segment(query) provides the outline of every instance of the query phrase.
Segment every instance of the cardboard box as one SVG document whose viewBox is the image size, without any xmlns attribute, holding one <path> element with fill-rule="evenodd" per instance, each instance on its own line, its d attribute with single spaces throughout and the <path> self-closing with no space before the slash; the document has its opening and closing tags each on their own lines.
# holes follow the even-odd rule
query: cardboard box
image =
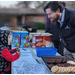
<svg viewBox="0 0 75 75">
<path fill-rule="evenodd" d="M 20 47 L 20 32 L 13 32 L 12 41 L 12 46 L 15 47 Z"/>
<path fill-rule="evenodd" d="M 32 42 L 32 40 L 34 36 L 38 36 L 42 34 L 40 33 L 30 33 L 29 38 L 29 42 L 33 43 Z"/>
<path fill-rule="evenodd" d="M 40 34 L 42 33 L 38 34 L 34 34 L 32 38 L 32 48 L 41 47 L 46 47 L 46 45 L 47 41 L 51 42 L 51 40 L 50 36 L 52 36 L 52 34 L 46 33 Z"/>
<path fill-rule="evenodd" d="M 38 47 L 46 47 L 46 45 L 47 41 L 51 41 L 51 40 L 50 36 L 36 36 L 35 39 L 35 46 Z"/>
<path fill-rule="evenodd" d="M 21 32 L 21 47 L 24 48 L 28 48 L 28 32 Z"/>
<path fill-rule="evenodd" d="M 13 47 L 17 47 L 28 48 L 28 32 L 24 32 L 20 31 L 21 32 L 13 32 L 12 41 L 12 45 Z"/>
<path fill-rule="evenodd" d="M 30 40 L 32 40 L 32 48 L 36 48 L 35 45 L 35 36 L 40 36 L 42 34 L 40 33 L 30 33 L 31 37 L 30 35 Z"/>
</svg>

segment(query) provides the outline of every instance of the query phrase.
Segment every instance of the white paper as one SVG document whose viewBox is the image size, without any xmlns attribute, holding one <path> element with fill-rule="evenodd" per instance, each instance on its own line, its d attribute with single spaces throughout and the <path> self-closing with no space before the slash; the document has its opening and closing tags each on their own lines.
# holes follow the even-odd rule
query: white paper
<svg viewBox="0 0 75 75">
<path fill-rule="evenodd" d="M 17 74 L 17 72 L 18 68 L 13 68 L 15 74 Z"/>
<path fill-rule="evenodd" d="M 20 58 L 33 58 L 32 54 L 30 53 L 21 53 Z"/>
<path fill-rule="evenodd" d="M 22 63 L 21 67 L 19 68 L 14 68 L 14 74 L 45 74 L 45 69 L 44 65 L 40 64 L 36 64 L 28 62 L 26 63 Z"/>
<path fill-rule="evenodd" d="M 46 47 L 54 47 L 53 43 L 48 41 L 47 40 Z"/>
<path fill-rule="evenodd" d="M 34 54 L 36 54 L 36 50 L 37 49 L 33 50 Z"/>
<path fill-rule="evenodd" d="M 21 52 L 30 52 L 30 48 L 19 48 Z M 12 49 L 18 48 L 16 47 L 12 47 Z"/>
<path fill-rule="evenodd" d="M 41 36 L 52 36 L 52 34 L 48 33 L 45 33 L 41 34 Z"/>
<path fill-rule="evenodd" d="M 29 62 L 34 63 L 38 63 L 34 60 L 36 59 L 30 58 L 26 59 L 28 58 L 19 58 L 21 59 L 17 59 L 17 60 L 13 62 L 13 66 L 19 66 L 19 68 L 22 64 L 23 63 Z"/>
<path fill-rule="evenodd" d="M 30 49 L 28 48 L 20 48 L 20 51 L 23 52 L 30 52 Z"/>
</svg>

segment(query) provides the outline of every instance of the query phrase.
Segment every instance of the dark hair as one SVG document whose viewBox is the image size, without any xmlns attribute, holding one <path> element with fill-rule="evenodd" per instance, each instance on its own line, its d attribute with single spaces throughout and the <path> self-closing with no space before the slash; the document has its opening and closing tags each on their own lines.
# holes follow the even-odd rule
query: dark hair
<svg viewBox="0 0 75 75">
<path fill-rule="evenodd" d="M 56 1 L 50 1 L 44 8 L 44 12 L 46 12 L 46 9 L 51 8 L 52 11 L 56 12 L 58 9 L 59 7 L 60 11 L 61 12 L 62 12 L 64 8 L 62 4 L 60 2 Z"/>
<path fill-rule="evenodd" d="M 62 7 L 66 7 L 66 3 L 65 2 L 61 2 L 60 0 L 60 3 L 64 6 Z"/>
</svg>

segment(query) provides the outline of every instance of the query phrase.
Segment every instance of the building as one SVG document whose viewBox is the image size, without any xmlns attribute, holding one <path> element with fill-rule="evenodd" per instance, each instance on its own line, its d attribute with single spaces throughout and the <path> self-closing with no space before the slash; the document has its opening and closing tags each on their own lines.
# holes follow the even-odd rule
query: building
<svg viewBox="0 0 75 75">
<path fill-rule="evenodd" d="M 0 8 L 0 26 L 4 26 L 4 25 L 12 27 L 16 26 L 20 26 L 25 22 L 30 23 L 28 24 L 32 24 L 38 22 L 43 22 L 43 24 L 46 20 L 45 17 L 46 15 L 43 10 L 44 9 L 38 8 L 40 9 L 28 8 Z"/>
</svg>

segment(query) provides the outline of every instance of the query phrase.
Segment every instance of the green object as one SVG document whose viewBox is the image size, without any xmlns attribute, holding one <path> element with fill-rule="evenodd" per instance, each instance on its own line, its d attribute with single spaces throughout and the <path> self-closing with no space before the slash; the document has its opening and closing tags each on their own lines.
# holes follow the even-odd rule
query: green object
<svg viewBox="0 0 75 75">
<path fill-rule="evenodd" d="M 38 22 L 37 21 L 34 25 L 35 28 L 40 29 L 45 29 L 45 27 L 46 23 Z"/>
<path fill-rule="evenodd" d="M 25 38 L 29 37 L 27 36 L 26 34 Z"/>
<path fill-rule="evenodd" d="M 28 44 L 25 45 L 28 46 Z"/>
<path fill-rule="evenodd" d="M 21 45 L 17 43 L 17 46 L 19 46 Z"/>
</svg>

